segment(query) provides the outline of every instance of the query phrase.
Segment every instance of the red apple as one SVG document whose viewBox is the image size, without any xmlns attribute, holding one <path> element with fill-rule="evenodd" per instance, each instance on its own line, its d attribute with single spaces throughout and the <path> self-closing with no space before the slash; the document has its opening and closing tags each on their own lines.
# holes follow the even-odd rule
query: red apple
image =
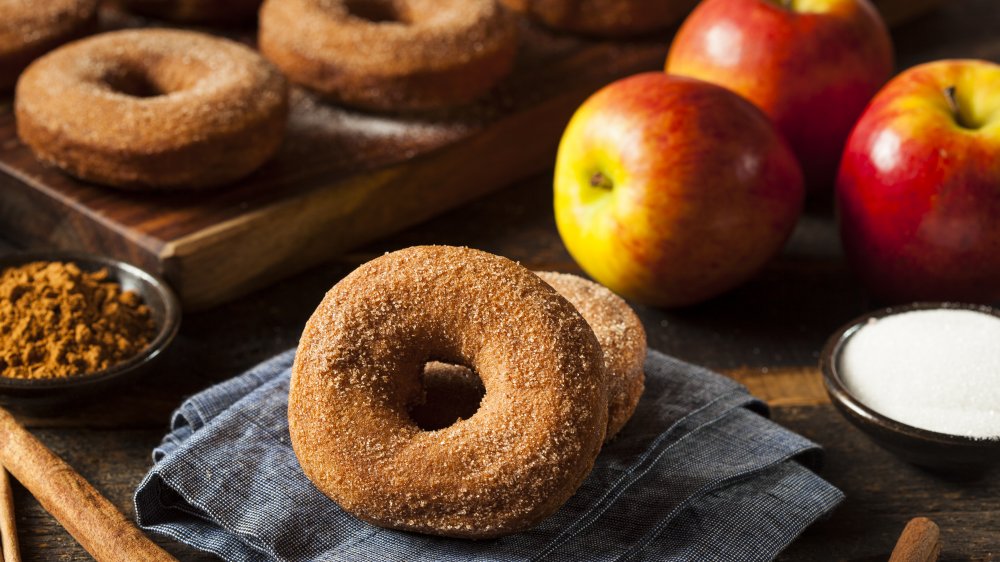
<svg viewBox="0 0 1000 562">
<path fill-rule="evenodd" d="M 807 186 L 811 192 L 829 191 L 834 181 L 840 156 L 848 134 L 870 99 L 891 75 L 893 67 L 892 47 L 888 32 L 876 9 L 866 0 L 704 0 L 685 21 L 676 35 L 668 55 L 666 70 L 670 73 L 698 78 L 724 86 L 746 97 L 769 115 L 786 138 L 802 164 Z"/>
<path fill-rule="evenodd" d="M 745 100 L 723 88 L 701 81 L 653 72 L 619 80 L 596 93 L 579 108 L 566 129 L 559 148 L 555 173 L 555 213 L 560 234 L 572 256 L 590 276 L 613 290 L 636 301 L 659 306 L 689 305 L 711 298 L 746 281 L 781 249 L 800 215 L 804 194 L 801 171 L 789 147 L 762 112 Z"/>
<path fill-rule="evenodd" d="M 850 262 L 875 295 L 890 301 L 931 300 L 956 300 L 987 303 L 1000 302 L 1000 66 L 984 61 L 954 60 L 930 63 L 910 69 L 892 80 L 873 100 L 849 138 L 838 177 L 837 193 L 842 239 Z"/>
</svg>

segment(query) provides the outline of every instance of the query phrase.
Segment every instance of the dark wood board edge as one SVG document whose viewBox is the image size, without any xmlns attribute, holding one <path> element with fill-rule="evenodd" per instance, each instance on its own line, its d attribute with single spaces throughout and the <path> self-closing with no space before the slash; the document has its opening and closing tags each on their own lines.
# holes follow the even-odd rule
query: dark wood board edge
<svg viewBox="0 0 1000 562">
<path fill-rule="evenodd" d="M 551 164 L 566 119 L 552 119 L 553 114 L 567 117 L 591 92 L 592 88 L 579 88 L 501 120 L 474 137 L 425 156 L 364 176 L 347 179 L 332 189 L 314 189 L 294 199 L 283 201 L 272 207 L 165 244 L 160 256 L 167 278 L 175 284 L 188 310 L 203 309 L 249 292 L 373 240 L 418 223 L 529 176 L 545 171 Z M 273 224 L 291 224 L 295 227 L 278 233 L 268 227 Z M 522 138 L 515 150 L 511 149 L 510 138 Z M 392 198 L 393 207 L 381 205 L 382 198 Z M 297 248 L 293 251 L 281 251 L 281 246 Z M 484 154 L 490 155 L 488 163 L 481 162 Z M 344 201 L 353 202 L 350 207 L 344 207 Z M 343 234 L 351 231 L 349 241 Z"/>
<path fill-rule="evenodd" d="M 128 230 L 66 199 L 0 164 L 0 219 L 15 243 L 25 246 L 56 246 L 69 249 L 87 249 L 118 257 L 165 275 L 179 291 L 187 309 L 206 308 L 241 295 L 369 241 L 417 223 L 551 166 L 554 145 L 565 119 L 555 128 L 550 111 L 566 117 L 598 84 L 591 84 L 488 126 L 485 131 L 457 146 L 445 147 L 426 156 L 364 176 L 327 184 L 329 178 L 315 180 L 317 185 L 295 199 L 277 202 L 267 209 L 299 226 L 318 225 L 311 234 L 308 228 L 297 228 L 283 237 L 267 226 L 278 223 L 262 209 L 175 240 L 160 241 Z M 582 55 L 587 64 L 600 64 L 614 56 L 635 57 L 634 65 L 617 66 L 635 72 L 658 69 L 664 54 L 648 49 L 632 52 L 612 46 Z M 875 0 L 890 23 L 897 23 L 937 6 L 940 0 Z M 521 159 L 504 151 L 505 140 L 497 131 L 518 130 L 531 132 L 520 137 L 533 145 Z M 481 168 L 468 163 L 477 157 L 476 149 L 503 156 L 502 170 L 495 166 Z M 375 195 L 411 202 L 393 215 L 379 208 Z M 359 216 L 346 217 L 339 203 L 342 197 L 358 201 Z M 285 259 L 272 250 L 280 244 L 294 244 L 298 250 Z M 440 198 L 431 186 L 448 186 L 462 194 L 459 198 L 442 187 Z M 40 204 L 44 193 L 59 203 L 56 207 Z M 87 221 L 105 224 L 102 230 L 81 228 Z M 357 236 L 347 245 L 340 234 L 349 229 Z M 35 192 L 23 184 L 34 184 Z"/>
<path fill-rule="evenodd" d="M 103 221 L 88 210 L 30 185 L 29 181 L 14 175 L 0 164 L 0 223 L 8 240 L 23 248 L 53 248 L 100 253 L 116 257 L 155 272 L 162 273 L 159 257 L 162 245 L 159 241 L 134 235 L 116 228 L 112 221 Z M 104 222 L 108 227 L 101 230 L 85 227 L 96 221 Z"/>
<path fill-rule="evenodd" d="M 165 276 L 175 285 L 187 310 L 204 309 L 244 294 L 378 238 L 413 225 L 551 167 L 560 136 L 573 111 L 597 89 L 619 77 L 660 68 L 666 52 L 666 43 L 622 48 L 611 46 L 585 50 L 554 71 L 550 79 L 559 80 L 572 74 L 588 77 L 559 94 L 496 120 L 471 137 L 422 156 L 371 173 L 322 184 L 331 178 L 319 178 L 314 188 L 302 190 L 302 194 L 163 244 L 159 257 Z M 615 68 L 615 74 L 592 71 L 593 66 Z M 273 225 L 295 225 L 277 232 Z M 380 203 L 391 197 L 392 207 Z"/>
</svg>

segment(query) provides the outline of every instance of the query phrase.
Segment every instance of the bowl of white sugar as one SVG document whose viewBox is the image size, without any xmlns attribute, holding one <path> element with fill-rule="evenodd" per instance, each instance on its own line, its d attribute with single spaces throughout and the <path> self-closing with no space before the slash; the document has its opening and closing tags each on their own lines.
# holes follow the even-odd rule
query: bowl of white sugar
<svg viewBox="0 0 1000 562">
<path fill-rule="evenodd" d="M 936 469 L 970 469 L 1000 462 L 1000 310 L 986 306 L 952 303 L 919 303 L 887 308 L 864 315 L 838 330 L 828 341 L 820 359 L 827 390 L 833 402 L 844 415 L 880 445 L 912 463 Z"/>
</svg>

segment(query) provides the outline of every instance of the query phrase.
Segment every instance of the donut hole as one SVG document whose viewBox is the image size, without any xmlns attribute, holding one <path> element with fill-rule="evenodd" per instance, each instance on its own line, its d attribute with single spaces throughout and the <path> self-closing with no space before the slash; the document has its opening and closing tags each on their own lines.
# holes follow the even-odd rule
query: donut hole
<svg viewBox="0 0 1000 562">
<path fill-rule="evenodd" d="M 479 409 L 486 391 L 483 382 L 475 371 L 467 366 L 440 362 L 429 362 L 424 367 L 422 379 L 424 392 L 422 401 L 411 406 L 409 410 L 410 417 L 419 428 L 426 431 L 432 431 L 446 428 L 461 420 L 471 418 Z"/>
<path fill-rule="evenodd" d="M 163 87 L 150 78 L 149 75 L 142 72 L 127 71 L 113 73 L 104 77 L 104 82 L 113 91 L 135 98 L 153 98 L 167 94 Z"/>
<path fill-rule="evenodd" d="M 399 23 L 406 24 L 410 23 L 408 14 L 402 10 L 391 0 L 346 0 L 345 5 L 348 12 L 353 17 L 374 23 Z"/>
<path fill-rule="evenodd" d="M 201 65 L 191 62 L 180 64 L 170 61 L 149 61 L 143 64 L 127 61 L 116 65 L 101 74 L 99 81 L 105 87 L 114 92 L 136 98 L 152 98 L 167 95 L 192 88 L 205 73 Z"/>
</svg>

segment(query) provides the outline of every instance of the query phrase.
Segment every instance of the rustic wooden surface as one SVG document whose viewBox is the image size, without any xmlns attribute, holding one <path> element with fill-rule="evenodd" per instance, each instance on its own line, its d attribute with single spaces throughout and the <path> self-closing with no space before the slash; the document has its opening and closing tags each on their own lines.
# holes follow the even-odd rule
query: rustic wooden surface
<svg viewBox="0 0 1000 562">
<path fill-rule="evenodd" d="M 834 410 L 821 390 L 815 365 L 823 341 L 839 325 L 873 306 L 844 267 L 830 211 L 817 211 L 805 217 L 783 256 L 746 286 L 704 305 L 674 312 L 638 307 L 652 348 L 729 373 L 769 400 L 775 420 L 823 445 L 827 453 L 823 476 L 845 491 L 848 499 L 830 518 L 813 526 L 779 558 L 788 561 L 885 561 L 908 519 L 922 514 L 933 519 L 941 526 L 944 561 L 984 561 L 1000 559 L 1000 469 L 970 480 L 944 478 L 903 463 L 870 442 Z M 149 453 L 165 432 L 169 412 L 184 396 L 232 375 L 296 343 L 301 326 L 325 291 L 357 264 L 386 250 L 422 243 L 463 244 L 506 255 L 536 269 L 577 270 L 560 243 L 552 219 L 550 180 L 547 174 L 523 182 L 429 222 L 219 308 L 186 316 L 180 337 L 156 374 L 136 386 L 125 388 L 99 403 L 79 404 L 45 418 L 21 415 L 35 433 L 121 508 L 131 513 L 131 494 L 151 464 Z M 901 67 L 941 57 L 972 56 L 1000 61 L 1000 9 L 993 0 L 966 0 L 948 3 L 935 14 L 915 20 L 894 32 Z M 15 483 L 18 526 L 25 560 L 87 561 L 87 554 Z M 183 560 L 214 560 L 166 539 L 156 539 Z"/>
<path fill-rule="evenodd" d="M 483 101 L 457 110 L 406 116 L 382 116 L 347 110 L 320 102 L 295 88 L 286 139 L 277 156 L 252 175 L 226 188 L 191 193 L 150 195 L 110 190 L 80 182 L 38 162 L 17 138 L 10 99 L 0 100 L 0 186 L 6 194 L 0 205 L 0 233 L 22 245 L 95 251 L 128 260 L 164 275 L 178 291 L 187 309 L 203 308 L 223 302 L 374 239 L 416 223 L 551 166 L 558 136 L 575 107 L 599 86 L 624 75 L 661 68 L 671 35 L 670 31 L 633 41 L 592 41 L 546 31 L 522 21 L 518 60 L 513 74 Z M 939 0 L 877 0 L 891 23 L 907 19 Z M 163 24 L 108 9 L 101 14 L 103 29 Z M 234 39 L 253 42 L 253 31 L 227 31 Z"/>
<path fill-rule="evenodd" d="M 629 42 L 600 42 L 551 33 L 522 21 L 518 59 L 513 72 L 489 97 L 469 106 L 441 112 L 391 116 L 352 111 L 325 103 L 293 87 L 290 116 L 285 141 L 277 155 L 257 172 L 229 187 L 194 192 L 153 194 L 111 190 L 76 180 L 36 161 L 29 149 L 18 141 L 9 99 L 0 103 L 0 185 L 7 194 L 0 205 L 0 232 L 24 245 L 57 246 L 70 249 L 95 251 L 132 261 L 164 275 L 177 288 L 186 308 L 203 308 L 224 301 L 391 232 L 397 231 L 550 167 L 560 133 L 575 108 L 594 90 L 618 77 L 662 67 L 670 34 Z M 102 14 L 105 29 L 158 24 L 107 9 Z M 236 39 L 252 42 L 253 30 L 229 32 Z"/>
</svg>

